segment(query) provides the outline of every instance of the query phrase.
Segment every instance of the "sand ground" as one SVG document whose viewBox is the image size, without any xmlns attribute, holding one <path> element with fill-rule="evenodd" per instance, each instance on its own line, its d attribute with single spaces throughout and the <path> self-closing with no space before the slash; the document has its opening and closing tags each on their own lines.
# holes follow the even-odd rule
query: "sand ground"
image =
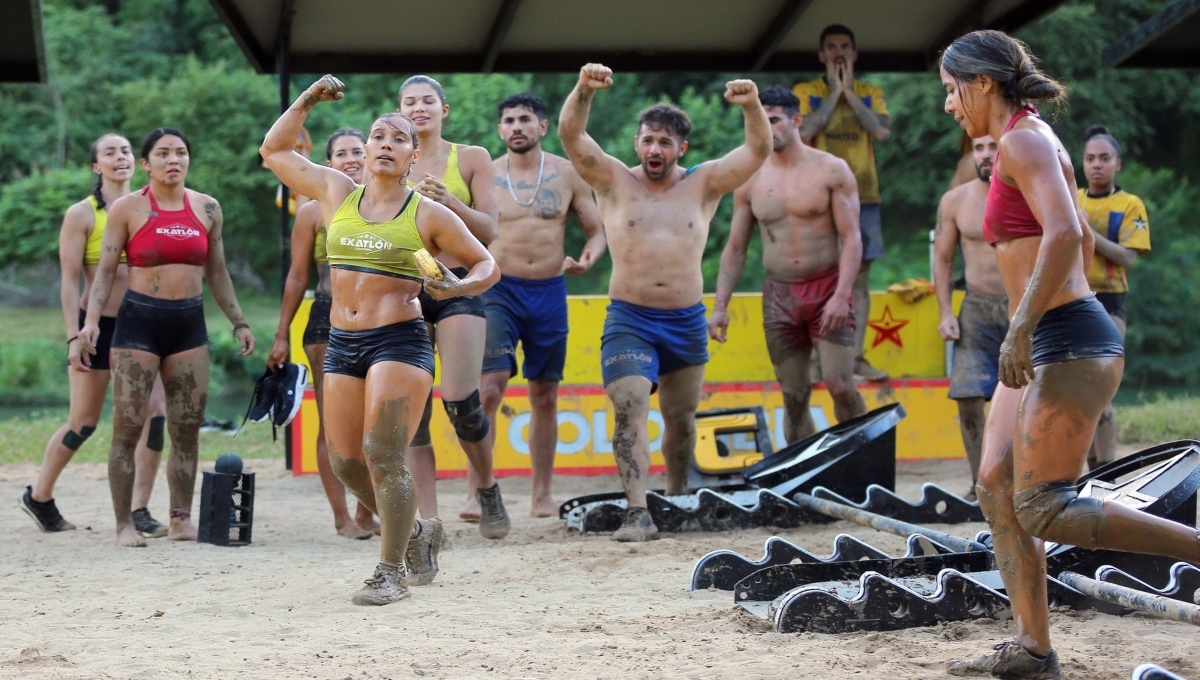
<svg viewBox="0 0 1200 680">
<path fill-rule="evenodd" d="M 378 541 L 351 541 L 337 537 L 316 477 L 292 478 L 279 460 L 256 460 L 246 465 L 258 475 L 253 546 L 236 549 L 153 540 L 145 550 L 115 548 L 105 466 L 82 464 L 68 468 L 57 491 L 60 508 L 81 530 L 53 535 L 41 534 L 15 504 L 36 469 L 31 464 L 0 466 L 0 536 L 0 677 L 27 678 L 479 678 L 887 678 L 891 680 L 944 677 L 944 659 L 978 653 L 1011 636 L 1011 624 L 985 621 L 873 634 L 777 634 L 734 606 L 730 592 L 687 590 L 695 560 L 713 549 L 733 549 L 758 559 L 764 540 L 775 533 L 819 554 L 829 554 L 835 534 L 848 531 L 888 551 L 902 552 L 902 539 L 842 523 L 794 530 L 670 535 L 647 545 L 631 546 L 568 531 L 558 519 L 528 519 L 529 482 L 522 478 L 502 480 L 507 503 L 515 521 L 511 535 L 499 543 L 482 540 L 473 524 L 448 521 L 453 547 L 443 553 L 439 579 L 404 602 L 380 608 L 357 607 L 348 600 L 378 560 Z M 1127 678 L 1136 665 L 1149 661 L 1200 679 L 1200 654 L 1194 626 L 1136 616 L 1120 617 L 1072 612 L 1053 614 L 1055 643 L 1068 678 Z M 926 480 L 960 492 L 968 485 L 964 460 L 899 464 L 899 492 L 911 499 Z M 556 479 L 557 498 L 620 488 L 615 477 Z M 458 480 L 440 483 L 442 514 L 454 516 L 466 486 Z M 166 485 L 160 481 L 151 509 L 160 517 L 166 516 Z M 972 535 L 982 524 L 948 528 L 959 535 Z"/>
</svg>

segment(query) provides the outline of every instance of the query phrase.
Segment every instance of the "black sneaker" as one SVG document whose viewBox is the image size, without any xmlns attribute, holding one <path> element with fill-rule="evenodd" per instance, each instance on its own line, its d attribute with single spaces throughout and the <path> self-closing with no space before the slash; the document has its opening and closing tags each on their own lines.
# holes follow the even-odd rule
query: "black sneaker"
<svg viewBox="0 0 1200 680">
<path fill-rule="evenodd" d="M 75 530 L 76 526 L 63 518 L 57 508 L 53 498 L 44 502 L 39 502 L 32 499 L 32 487 L 28 485 L 26 491 L 20 499 L 20 506 L 35 522 L 43 532 L 57 532 Z"/>
<path fill-rule="evenodd" d="M 276 427 L 283 427 L 290 423 L 302 405 L 304 391 L 308 381 L 308 370 L 304 365 L 287 362 L 277 368 L 273 405 L 271 411 L 272 424 Z"/>
<path fill-rule="evenodd" d="M 990 675 L 995 677 L 1037 680 L 1051 680 L 1062 677 L 1056 652 L 1052 649 L 1045 659 L 1037 659 L 1015 640 L 995 645 L 993 653 L 965 661 L 953 659 L 947 663 L 946 670 L 950 675 L 962 676 Z"/>
<path fill-rule="evenodd" d="M 243 421 L 243 425 L 248 421 L 256 423 L 265 422 L 271 418 L 271 412 L 275 398 L 275 385 L 278 380 L 278 371 L 273 371 L 268 368 L 256 381 L 251 402 Z"/>
<path fill-rule="evenodd" d="M 508 535 L 511 527 L 510 520 L 503 503 L 498 482 L 491 489 L 477 488 L 476 494 L 481 506 L 480 532 L 483 537 L 490 539 L 501 539 Z"/>
<path fill-rule="evenodd" d="M 620 542 L 644 542 L 656 537 L 658 530 L 648 510 L 641 507 L 628 508 L 623 525 L 612 535 L 612 540 Z"/>
<path fill-rule="evenodd" d="M 132 511 L 131 516 L 134 526 L 141 536 L 145 538 L 158 538 L 166 536 L 168 532 L 168 527 L 162 524 L 153 518 L 147 508 L 141 508 Z"/>
</svg>

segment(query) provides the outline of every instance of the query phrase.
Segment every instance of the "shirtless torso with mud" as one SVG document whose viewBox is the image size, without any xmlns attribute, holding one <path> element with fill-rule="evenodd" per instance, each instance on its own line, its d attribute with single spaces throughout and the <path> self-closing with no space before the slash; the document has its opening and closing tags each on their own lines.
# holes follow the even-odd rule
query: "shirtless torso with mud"
<svg viewBox="0 0 1200 680">
<path fill-rule="evenodd" d="M 646 509 L 646 486 L 649 463 L 647 427 L 650 394 L 658 388 L 664 427 L 662 447 L 668 474 L 667 493 L 681 493 L 695 443 L 694 421 L 707 356 L 701 263 L 710 221 L 722 196 L 748 180 L 770 152 L 770 128 L 753 82 L 741 79 L 727 84 L 725 100 L 744 109 L 746 142 L 719 160 L 706 162 L 686 172 L 678 163 L 686 150 L 691 124 L 685 113 L 670 105 L 658 105 L 642 111 L 635 146 L 641 164 L 631 169 L 607 153 L 586 133 L 587 115 L 595 91 L 612 86 L 611 69 L 591 63 L 581 70 L 580 80 L 563 105 L 558 133 L 575 168 L 595 192 L 614 262 L 609 291 L 611 299 L 602 340 L 602 370 L 606 388 L 615 410 L 614 454 L 630 506 L 623 525 L 612 538 L 619 541 L 645 541 L 658 531 Z"/>
<path fill-rule="evenodd" d="M 852 288 L 861 260 L 862 246 L 858 223 L 859 210 L 857 184 L 847 163 L 835 156 L 804 145 L 799 134 L 798 99 L 782 88 L 768 88 L 761 97 L 772 128 L 773 152 L 759 171 L 735 193 L 730 240 L 722 256 L 716 300 L 709 326 L 711 337 L 724 343 L 729 320 L 726 308 L 742 272 L 755 222 L 763 242 L 763 264 L 766 271 L 762 304 L 769 353 L 785 398 L 785 437 L 790 444 L 816 432 L 808 406 L 812 388 L 809 367 L 813 349 L 816 345 L 839 422 L 865 413 L 865 405 L 853 382 L 855 346 Z"/>
</svg>

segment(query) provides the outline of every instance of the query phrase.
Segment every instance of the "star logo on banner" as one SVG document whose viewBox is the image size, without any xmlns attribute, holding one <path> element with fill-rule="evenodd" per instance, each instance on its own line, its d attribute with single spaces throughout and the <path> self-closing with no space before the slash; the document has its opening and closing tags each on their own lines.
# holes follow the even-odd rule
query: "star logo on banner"
<svg viewBox="0 0 1200 680">
<path fill-rule="evenodd" d="M 882 316 L 877 320 L 868 320 L 868 326 L 877 332 L 871 348 L 877 347 L 885 342 L 891 342 L 903 349 L 902 339 L 898 333 L 911 322 L 907 320 L 894 318 L 889 306 L 885 305 Z"/>
<path fill-rule="evenodd" d="M 1143 219 L 1139 218 L 1133 222 L 1135 230 L 1143 230 L 1147 228 L 1147 222 Z"/>
</svg>

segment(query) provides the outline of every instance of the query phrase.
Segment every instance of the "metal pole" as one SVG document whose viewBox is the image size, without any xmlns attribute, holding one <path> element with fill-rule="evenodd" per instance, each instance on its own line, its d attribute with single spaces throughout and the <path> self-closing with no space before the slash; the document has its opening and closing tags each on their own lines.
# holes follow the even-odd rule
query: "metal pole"
<svg viewBox="0 0 1200 680">
<path fill-rule="evenodd" d="M 1088 596 L 1160 618 L 1200 625 L 1200 606 L 1110 583 L 1103 582 L 1069 571 L 1064 571 L 1057 577 L 1060 581 Z"/>
<path fill-rule="evenodd" d="M 866 511 L 839 503 L 818 498 L 799 491 L 792 498 L 797 504 L 824 515 L 848 521 L 881 531 L 904 537 L 914 534 L 919 534 L 958 552 L 985 552 L 990 551 L 986 546 L 976 541 L 966 539 Z"/>
<path fill-rule="evenodd" d="M 290 64 L 289 60 L 290 42 L 290 19 L 281 18 L 277 60 L 279 79 L 280 113 L 286 112 L 291 103 L 290 90 Z M 281 249 L 280 253 L 281 299 L 290 266 L 290 241 L 289 188 L 284 183 L 281 190 L 280 223 Z M 293 429 L 290 423 L 285 428 L 285 437 L 284 444 L 286 469 L 291 470 L 293 453 L 292 436 Z M 290 11 L 285 6 L 281 11 Z"/>
</svg>

